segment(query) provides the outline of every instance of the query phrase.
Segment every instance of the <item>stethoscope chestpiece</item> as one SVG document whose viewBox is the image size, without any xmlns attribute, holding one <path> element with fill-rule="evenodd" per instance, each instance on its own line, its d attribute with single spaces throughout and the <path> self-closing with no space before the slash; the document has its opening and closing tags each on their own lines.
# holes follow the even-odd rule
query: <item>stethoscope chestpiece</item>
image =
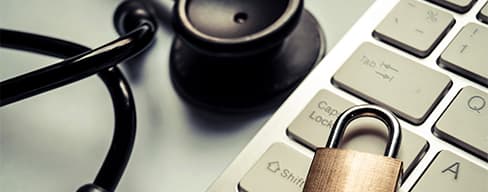
<svg viewBox="0 0 488 192">
<path fill-rule="evenodd" d="M 171 75 L 173 83 L 179 94 L 192 103 L 210 109 L 220 111 L 247 111 L 265 108 L 278 101 L 289 93 L 304 77 L 323 56 L 325 51 L 325 38 L 318 23 L 312 15 L 303 8 L 303 0 L 278 0 L 262 1 L 258 0 L 238 1 L 210 0 L 178 0 L 175 5 L 173 12 L 174 28 L 177 33 L 172 46 L 170 60 Z"/>
</svg>

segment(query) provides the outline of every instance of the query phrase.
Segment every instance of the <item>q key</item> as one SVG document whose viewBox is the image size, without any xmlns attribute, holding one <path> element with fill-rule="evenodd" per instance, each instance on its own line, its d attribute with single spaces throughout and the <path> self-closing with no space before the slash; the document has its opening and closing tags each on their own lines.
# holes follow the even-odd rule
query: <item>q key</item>
<svg viewBox="0 0 488 192">
<path fill-rule="evenodd" d="M 472 87 L 466 87 L 461 90 L 453 101 L 442 115 L 435 125 L 434 134 L 441 138 L 464 148 L 470 151 L 476 155 L 488 161 L 488 142 L 487 138 L 488 134 L 488 129 L 486 129 L 486 125 L 488 122 L 488 93 Z"/>
</svg>

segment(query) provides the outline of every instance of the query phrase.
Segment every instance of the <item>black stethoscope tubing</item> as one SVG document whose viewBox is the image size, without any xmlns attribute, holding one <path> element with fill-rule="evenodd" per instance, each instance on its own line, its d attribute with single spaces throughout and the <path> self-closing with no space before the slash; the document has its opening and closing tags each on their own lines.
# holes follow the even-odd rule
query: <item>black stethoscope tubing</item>
<svg viewBox="0 0 488 192">
<path fill-rule="evenodd" d="M 63 86 L 95 74 L 101 70 L 109 68 L 125 60 L 134 55 L 136 55 L 146 47 L 152 41 L 154 34 L 154 27 L 146 23 L 125 35 L 111 42 L 92 50 L 81 46 L 72 46 L 73 52 L 82 53 L 75 56 L 72 53 L 69 58 L 55 64 L 0 82 L 1 91 L 0 96 L 0 107 L 25 98 L 30 97 L 49 90 Z M 52 56 L 58 56 L 63 51 L 47 45 L 56 43 L 67 46 L 67 42 L 60 40 L 54 40 L 51 42 L 46 42 L 47 38 L 37 35 L 16 32 L 10 30 L 0 29 L 0 46 L 20 49 L 28 51 L 36 50 L 40 53 L 50 52 Z"/>
<path fill-rule="evenodd" d="M 142 4 L 132 1 L 122 2 L 116 10 L 115 18 L 117 31 L 121 34 L 121 37 L 98 48 L 92 50 L 84 46 L 58 39 L 27 33 L 4 29 L 0 29 L 0 47 L 12 48 L 66 59 L 41 69 L 0 82 L 0 107 L 71 83 L 95 74 L 100 77 L 109 91 L 113 103 L 115 124 L 112 141 L 107 155 L 93 183 L 84 185 L 77 190 L 81 192 L 101 192 L 114 191 L 125 169 L 130 157 L 134 143 L 136 131 L 136 114 L 134 100 L 128 83 L 116 65 L 138 54 L 149 46 L 153 40 L 157 26 L 155 21 L 146 10 Z"/>
<path fill-rule="evenodd" d="M 104 83 L 110 94 L 112 100 L 114 111 L 114 118 L 115 122 L 113 139 L 108 153 L 93 183 L 107 190 L 112 191 L 114 190 L 119 180 L 128 161 L 133 146 L 136 130 L 136 118 L 134 100 L 128 83 L 117 66 L 102 70 L 97 73 Z M 60 58 L 68 58 L 79 53 L 90 51 L 89 48 L 73 43 L 48 37 L 20 32 L 0 29 L 0 33 L 2 36 L 0 46 L 6 47 L 38 53 Z M 16 76 L 15 80 L 10 81 L 8 85 L 15 86 L 19 81 L 25 84 L 29 82 L 30 78 L 16 80 L 20 78 Z M 2 96 L 9 92 L 4 89 L 4 82 L 2 82 L 0 87 L 2 91 Z M 13 102 L 23 99 L 26 94 L 21 97 L 11 97 Z M 37 70 L 34 76 L 43 76 L 42 70 Z M 10 41 L 15 39 L 22 39 L 22 42 Z M 29 73 L 23 76 L 31 77 Z M 38 89 L 36 93 L 42 93 Z M 32 83 L 27 86 L 34 86 Z M 53 86 L 48 87 L 53 89 Z M 28 93 L 35 93 L 33 91 Z"/>
</svg>

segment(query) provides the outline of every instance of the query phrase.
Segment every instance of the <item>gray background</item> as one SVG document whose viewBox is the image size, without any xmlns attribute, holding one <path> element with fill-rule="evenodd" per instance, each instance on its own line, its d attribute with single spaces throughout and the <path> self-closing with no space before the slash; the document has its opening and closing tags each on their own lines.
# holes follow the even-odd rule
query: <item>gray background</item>
<svg viewBox="0 0 488 192">
<path fill-rule="evenodd" d="M 121 65 L 130 82 L 135 96 L 138 122 L 138 132 L 134 151 L 125 174 L 118 188 L 120 192 L 137 191 L 204 191 L 242 149 L 272 113 L 273 109 L 259 114 L 237 115 L 216 114 L 193 108 L 182 100 L 175 92 L 169 79 L 168 64 L 169 49 L 173 36 L 168 15 L 173 1 L 161 0 L 157 8 L 161 25 L 157 35 L 156 43 L 143 56 Z M 70 85 L 0 108 L 0 191 L 74 191 L 81 185 L 92 181 L 104 157 L 111 138 L 113 123 L 112 107 L 109 96 L 98 76 L 94 76 Z M 76 42 L 91 47 L 96 47 L 117 38 L 112 23 L 112 14 L 119 1 L 76 0 L 0 0 L 0 27 L 36 33 Z M 326 33 L 328 51 L 332 47 L 374 0 L 345 1 L 341 0 L 305 0 L 306 6 L 318 19 Z M 59 60 L 48 57 L 1 48 L 0 53 L 0 81 L 50 64 Z"/>
</svg>

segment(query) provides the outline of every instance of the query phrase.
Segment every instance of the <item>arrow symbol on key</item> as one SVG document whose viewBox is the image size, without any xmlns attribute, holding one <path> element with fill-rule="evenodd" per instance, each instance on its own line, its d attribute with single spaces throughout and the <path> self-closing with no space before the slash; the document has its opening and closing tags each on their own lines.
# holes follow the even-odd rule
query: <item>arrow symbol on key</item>
<svg viewBox="0 0 488 192">
<path fill-rule="evenodd" d="M 270 171 L 274 173 L 278 172 L 280 170 L 280 166 L 278 161 L 272 161 L 274 162 L 269 162 L 267 168 Z"/>
</svg>

